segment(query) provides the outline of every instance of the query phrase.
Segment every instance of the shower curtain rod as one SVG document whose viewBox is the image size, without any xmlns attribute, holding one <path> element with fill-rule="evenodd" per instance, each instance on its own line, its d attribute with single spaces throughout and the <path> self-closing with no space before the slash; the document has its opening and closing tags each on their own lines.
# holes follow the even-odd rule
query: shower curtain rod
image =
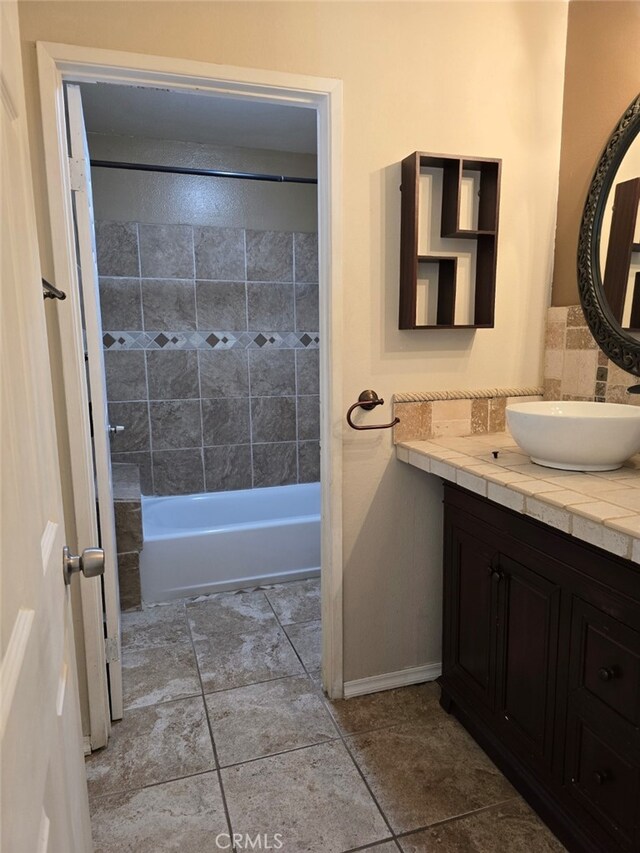
<svg viewBox="0 0 640 853">
<path fill-rule="evenodd" d="M 317 184 L 317 178 L 285 176 L 261 173 L 228 171 L 215 169 L 203 169 L 145 164 L 139 164 L 127 162 L 99 160 L 90 159 L 91 167 L 153 172 L 198 176 L 227 178 L 285 183 Z"/>
</svg>

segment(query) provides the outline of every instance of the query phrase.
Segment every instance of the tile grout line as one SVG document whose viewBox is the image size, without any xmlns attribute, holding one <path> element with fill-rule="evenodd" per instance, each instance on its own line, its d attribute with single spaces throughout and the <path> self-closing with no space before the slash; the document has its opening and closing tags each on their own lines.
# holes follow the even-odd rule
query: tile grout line
<svg viewBox="0 0 640 853">
<path fill-rule="evenodd" d="M 230 764 L 226 764 L 219 769 L 226 770 L 247 765 L 268 759 L 290 754 L 323 745 L 328 744 L 337 743 L 338 737 L 331 737 L 322 740 L 282 750 L 278 752 L 269 753 L 241 761 L 237 761 Z"/>
<path fill-rule="evenodd" d="M 250 356 L 249 349 L 246 347 L 247 358 L 248 398 L 247 402 L 249 418 L 249 441 L 250 457 L 251 479 L 251 489 L 256 488 L 255 482 L 256 480 L 254 466 L 254 450 L 253 427 L 253 409 L 251 391 L 251 377 Z M 244 280 L 246 328 L 249 334 L 248 266 L 247 247 L 247 231 L 246 227 L 243 231 Z"/>
<path fill-rule="evenodd" d="M 288 634 L 285 628 L 282 624 L 271 602 L 265 592 L 263 592 L 266 600 L 276 619 L 278 626 L 285 636 L 289 644 L 293 650 L 301 665 L 305 674 L 311 677 L 309 671 Z"/>
<path fill-rule="evenodd" d="M 208 769 L 185 774 L 185 775 L 168 778 L 142 785 L 125 788 L 119 788 L 112 791 L 105 791 L 105 793 L 89 795 L 92 801 L 102 800 L 115 795 L 127 794 L 145 790 L 149 788 L 155 788 L 167 784 L 210 774 L 216 772 L 216 767 Z"/>
<path fill-rule="evenodd" d="M 295 402 L 295 418 L 296 450 L 296 482 L 300 484 L 300 449 L 299 426 L 299 394 L 297 360 L 296 352 L 294 348 L 294 380 Z M 296 280 L 296 242 L 295 231 L 292 235 L 292 261 L 293 271 L 292 275 L 293 279 L 293 313 L 294 311 L 293 324 L 296 331 L 298 327 L 297 315 Z"/>
<path fill-rule="evenodd" d="M 214 736 L 204 691 L 204 687 L 197 655 L 191 629 L 191 625 L 185 608 L 184 616 L 186 621 L 188 634 L 191 642 L 192 653 L 194 657 L 201 690 L 201 695 L 215 763 L 216 766 L 215 771 L 217 775 L 229 835 L 233 838 L 233 832 L 226 794 L 224 789 L 219 759 Z"/>
<path fill-rule="evenodd" d="M 196 364 L 198 384 L 198 399 L 200 430 L 200 444 L 198 449 L 200 450 L 200 462 L 202 474 L 202 480 L 204 492 L 207 493 L 207 480 L 204 448 L 205 444 L 204 439 L 204 424 L 201 373 L 200 354 L 200 350 L 196 350 Z M 189 226 L 191 238 L 193 285 L 194 315 L 194 331 L 199 331 L 197 288 L 197 268 L 195 246 L 195 230 L 193 224 Z"/>
<path fill-rule="evenodd" d="M 145 374 L 145 378 L 147 397 L 146 402 L 148 427 L 149 435 L 149 450 L 151 473 L 152 494 L 155 495 L 155 471 L 153 449 L 152 427 L 148 369 L 148 360 L 147 351 L 143 350 L 144 354 Z M 142 330 L 146 331 L 145 317 L 144 312 L 144 302 L 142 294 L 142 256 L 140 238 L 140 222 L 135 222 L 138 257 L 139 292 Z"/>
<path fill-rule="evenodd" d="M 290 678 L 299 677 L 308 675 L 309 674 L 305 671 L 282 676 L 277 676 L 274 678 L 260 680 L 230 687 L 226 687 L 215 690 L 211 690 L 203 694 L 205 696 L 213 696 L 222 693 L 234 690 L 238 690 L 259 685 L 269 684 L 273 682 L 284 680 Z"/>
<path fill-rule="evenodd" d="M 399 851 L 401 849 L 396 838 L 392 837 L 378 841 L 365 845 L 354 848 L 350 848 L 342 853 L 365 853 L 370 850 L 375 850 L 383 845 L 393 843 Z"/>
<path fill-rule="evenodd" d="M 465 812 L 421 826 L 415 829 L 407 830 L 397 834 L 398 839 L 406 838 L 416 834 L 422 832 L 441 826 L 456 822 L 465 818 L 491 810 L 515 801 L 518 801 L 524 798 L 519 796 L 515 796 Z"/>
<path fill-rule="evenodd" d="M 198 692 L 176 697 L 174 697 L 143 705 L 125 706 L 123 710 L 129 713 L 144 710 L 162 705 L 162 706 L 182 701 L 190 700 L 198 697 L 202 694 Z"/>
<path fill-rule="evenodd" d="M 328 707 L 328 703 L 321 685 L 320 696 L 331 721 L 336 731 L 338 736 L 357 771 L 364 783 L 367 790 L 390 832 L 391 836 L 395 840 L 396 836 L 394 831 L 358 764 L 346 743 L 343 735 Z M 265 596 L 281 628 L 284 632 L 288 640 L 301 663 L 308 677 L 313 681 L 313 678 L 288 635 L 266 593 Z"/>
<path fill-rule="evenodd" d="M 284 623 L 280 622 L 280 626 L 286 631 L 286 628 L 292 627 L 298 625 L 307 625 L 316 622 L 321 621 L 321 619 L 310 619 L 308 620 L 302 620 L 294 622 L 288 622 Z M 317 671 L 315 668 L 310 671 Z M 297 581 L 292 581 L 293 584 Z"/>
<path fill-rule="evenodd" d="M 186 779 L 206 775 L 217 771 L 218 760 L 214 747 L 213 756 L 215 767 L 178 776 L 168 778 L 142 785 L 95 794 L 90 797 L 93 801 L 107 798 L 116 794 L 131 793 Z M 200 692 L 183 696 L 175 697 L 146 705 L 130 707 L 123 709 L 128 713 L 145 710 L 158 706 L 197 699 L 201 699 L 206 713 L 206 704 L 202 690 L 202 685 L 200 680 L 201 687 Z M 197 659 L 191 638 L 186 612 L 186 607 L 181 615 L 185 620 L 190 647 L 194 656 L 197 670 Z M 153 644 L 147 648 L 158 648 L 158 644 Z M 176 643 L 165 643 L 164 645 L 169 645 L 173 647 Z M 209 726 L 210 738 L 211 732 Z"/>
<path fill-rule="evenodd" d="M 329 712 L 332 722 L 338 733 L 339 738 L 363 782 L 372 799 L 390 832 L 393 840 L 396 840 L 396 834 L 390 822 L 382 808 L 370 785 L 358 763 L 344 736 L 332 714 Z M 326 708 L 328 704 L 328 700 L 325 696 L 323 690 L 321 690 L 321 695 Z"/>
<path fill-rule="evenodd" d="M 264 684 L 270 684 L 274 682 L 284 681 L 292 679 L 297 679 L 311 676 L 304 672 L 296 672 L 298 673 L 289 674 L 275 677 L 271 679 L 261 680 L 233 687 L 227 687 L 216 690 L 212 690 L 204 694 L 204 696 L 212 696 L 227 692 L 241 690 Z"/>
<path fill-rule="evenodd" d="M 394 841 L 396 837 L 393 829 L 369 785 L 349 748 L 346 743 L 341 731 L 328 708 L 328 704 L 321 686 L 320 689 L 320 697 L 338 736 L 335 740 L 325 741 L 328 743 L 335 743 L 340 740 L 363 782 L 369 794 L 387 827 Z M 269 600 L 269 596 L 265 594 L 265 597 L 269 603 L 269 607 L 272 609 L 280 627 L 284 632 L 287 638 L 310 680 L 313 682 L 313 677 L 307 668 L 281 622 L 272 604 Z M 320 623 L 322 626 L 322 615 L 321 613 Z M 309 747 L 301 747 L 301 749 L 306 749 Z"/>
</svg>

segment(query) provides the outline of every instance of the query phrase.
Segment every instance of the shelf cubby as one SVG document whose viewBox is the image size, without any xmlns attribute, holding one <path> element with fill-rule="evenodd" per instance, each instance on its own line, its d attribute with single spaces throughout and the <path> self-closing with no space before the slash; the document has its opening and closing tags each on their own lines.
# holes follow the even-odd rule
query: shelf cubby
<svg viewBox="0 0 640 853">
<path fill-rule="evenodd" d="M 418 324 L 418 316 L 420 312 L 418 304 L 419 300 L 416 295 L 416 328 L 438 328 L 444 326 L 453 326 L 454 321 L 456 288 L 457 257 L 423 255 L 417 257 L 418 265 L 431 265 L 437 267 L 437 292 L 435 324 Z M 422 312 L 423 319 L 426 319 L 426 303 Z"/>
</svg>

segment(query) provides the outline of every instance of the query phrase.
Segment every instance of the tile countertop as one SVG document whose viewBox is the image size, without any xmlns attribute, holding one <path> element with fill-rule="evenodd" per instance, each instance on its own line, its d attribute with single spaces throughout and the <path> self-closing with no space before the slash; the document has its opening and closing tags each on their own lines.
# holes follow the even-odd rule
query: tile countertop
<svg viewBox="0 0 640 853">
<path fill-rule="evenodd" d="M 517 446 L 509 433 L 488 434 L 434 439 L 426 441 L 407 441 L 397 444 L 396 453 L 399 460 L 442 478 L 509 508 L 539 520 L 572 536 L 640 564 L 640 455 L 634 456 L 619 470 L 594 473 L 567 471 L 543 467 L 531 462 L 528 456 Z"/>
</svg>

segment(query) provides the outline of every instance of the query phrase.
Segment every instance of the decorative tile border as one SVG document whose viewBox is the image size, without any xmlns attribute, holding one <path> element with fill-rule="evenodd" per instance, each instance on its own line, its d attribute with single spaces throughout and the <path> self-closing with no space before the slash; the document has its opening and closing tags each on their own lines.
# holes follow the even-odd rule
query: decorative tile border
<svg viewBox="0 0 640 853">
<path fill-rule="evenodd" d="M 400 403 L 438 401 L 460 399 L 475 399 L 501 397 L 540 396 L 543 392 L 543 388 L 537 387 L 511 388 L 499 388 L 475 390 L 456 390 L 413 392 L 402 392 L 393 394 L 393 403 Z"/>
<path fill-rule="evenodd" d="M 519 388 L 498 388 L 481 390 L 418 392 L 409 392 L 394 394 L 393 401 L 394 416 L 400 417 L 400 423 L 393 428 L 394 443 L 406 441 L 501 432 L 505 430 L 505 408 L 511 402 L 519 402 L 542 399 L 543 388 L 534 387 Z"/>
<path fill-rule="evenodd" d="M 103 347 L 107 350 L 173 350 L 248 349 L 318 349 L 320 340 L 318 332 L 290 332 L 282 333 L 270 331 L 248 332 L 237 332 L 217 330 L 203 331 L 145 331 L 104 331 L 103 336 Z"/>
</svg>

